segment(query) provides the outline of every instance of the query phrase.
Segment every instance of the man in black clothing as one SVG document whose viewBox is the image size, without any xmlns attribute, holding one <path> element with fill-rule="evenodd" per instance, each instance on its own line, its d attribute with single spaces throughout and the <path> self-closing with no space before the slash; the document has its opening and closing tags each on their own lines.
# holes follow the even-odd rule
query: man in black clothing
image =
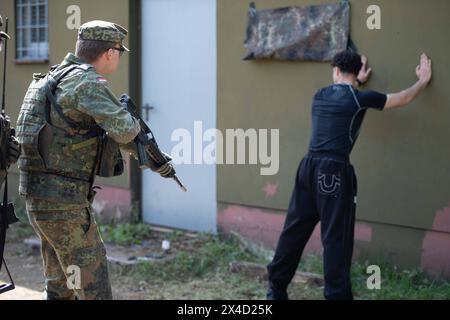
<svg viewBox="0 0 450 320">
<path fill-rule="evenodd" d="M 353 166 L 349 163 L 349 157 L 358 136 L 363 119 L 368 109 L 384 110 L 405 106 L 413 100 L 424 90 L 432 78 L 431 61 L 424 53 L 420 59 L 420 63 L 415 70 L 418 80 L 413 86 L 398 93 L 387 95 L 373 91 L 360 91 L 356 89 L 370 78 L 371 69 L 367 69 L 367 58 L 350 51 L 344 51 L 335 56 L 332 63 L 334 84 L 318 91 L 314 97 L 312 105 L 312 136 L 308 153 L 302 161 L 297 172 L 295 186 L 289 206 L 284 227 L 279 240 L 273 261 L 268 265 L 269 279 L 268 299 L 279 300 L 288 299 L 287 288 L 296 271 L 304 248 L 318 222 L 321 221 L 325 286 L 324 295 L 326 299 L 353 299 L 350 277 L 350 271 L 353 249 L 357 183 Z"/>
</svg>

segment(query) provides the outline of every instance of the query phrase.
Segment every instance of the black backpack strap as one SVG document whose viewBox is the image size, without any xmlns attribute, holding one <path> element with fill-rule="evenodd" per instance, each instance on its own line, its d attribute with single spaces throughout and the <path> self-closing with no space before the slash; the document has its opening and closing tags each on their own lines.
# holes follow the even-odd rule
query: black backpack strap
<svg viewBox="0 0 450 320">
<path fill-rule="evenodd" d="M 48 100 L 58 114 L 71 129 L 77 130 L 82 129 L 82 126 L 66 116 L 64 114 L 61 107 L 57 102 L 55 97 L 51 91 L 48 82 L 45 87 L 45 92 Z M 50 108 L 47 108 L 46 115 L 46 119 L 48 123 L 51 123 L 50 114 Z"/>
<path fill-rule="evenodd" d="M 76 69 L 87 71 L 92 68 L 93 68 L 91 65 L 87 64 L 73 64 L 71 65 L 59 72 L 56 72 L 56 76 L 54 70 L 56 69 L 51 70 L 52 78 L 56 81 L 56 85 L 58 85 L 62 80 L 64 78 L 71 72 Z"/>
</svg>

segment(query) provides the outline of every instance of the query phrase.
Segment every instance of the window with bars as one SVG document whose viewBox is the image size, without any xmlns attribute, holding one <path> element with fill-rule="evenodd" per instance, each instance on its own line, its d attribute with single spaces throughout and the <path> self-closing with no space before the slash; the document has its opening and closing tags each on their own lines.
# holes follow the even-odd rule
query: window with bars
<svg viewBox="0 0 450 320">
<path fill-rule="evenodd" d="M 48 60 L 48 0 L 15 0 L 16 10 L 16 61 L 44 61 Z"/>
</svg>

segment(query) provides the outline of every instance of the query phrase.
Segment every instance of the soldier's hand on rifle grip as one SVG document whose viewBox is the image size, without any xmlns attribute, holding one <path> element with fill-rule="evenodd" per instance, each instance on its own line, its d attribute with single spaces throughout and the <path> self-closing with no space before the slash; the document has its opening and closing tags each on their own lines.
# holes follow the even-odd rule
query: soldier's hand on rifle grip
<svg viewBox="0 0 450 320">
<path fill-rule="evenodd" d="M 12 164 L 12 163 L 16 163 L 19 157 L 21 152 L 21 148 L 17 140 L 14 136 L 11 136 L 9 140 L 8 153 L 7 162 L 8 160 L 8 166 Z"/>
<path fill-rule="evenodd" d="M 175 176 L 176 172 L 172 165 L 168 162 L 169 163 L 166 163 L 157 169 L 157 172 L 164 178 L 172 178 Z"/>
<path fill-rule="evenodd" d="M 145 167 L 149 168 L 151 171 L 156 172 L 159 168 L 159 166 L 149 157 L 147 162 L 146 163 Z"/>
</svg>

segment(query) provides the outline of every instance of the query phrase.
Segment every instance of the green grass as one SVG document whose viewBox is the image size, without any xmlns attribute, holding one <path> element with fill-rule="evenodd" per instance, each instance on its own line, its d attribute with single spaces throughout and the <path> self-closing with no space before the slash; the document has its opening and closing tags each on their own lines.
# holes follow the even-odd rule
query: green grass
<svg viewBox="0 0 450 320">
<path fill-rule="evenodd" d="M 418 300 L 436 300 L 450 299 L 450 282 L 440 279 L 433 280 L 419 269 L 405 270 L 399 270 L 391 264 L 384 262 L 376 263 L 381 269 L 381 290 L 369 290 L 366 283 L 369 276 L 366 271 L 368 266 L 375 263 L 354 263 L 352 270 L 352 278 L 355 295 L 363 299 L 384 299 L 395 300 L 399 299 Z"/>
<path fill-rule="evenodd" d="M 129 279 L 125 282 L 135 283 L 134 287 L 145 282 L 150 288 L 142 298 L 149 299 L 197 299 L 201 300 L 208 299 L 244 299 L 248 300 L 265 299 L 266 286 L 261 282 L 243 275 L 229 272 L 230 261 L 264 262 L 260 258 L 251 252 L 234 236 L 221 237 L 204 234 L 200 234 L 196 240 L 197 245 L 195 251 L 180 251 L 172 259 L 154 262 L 141 262 L 133 268 L 123 269 L 112 268 L 112 272 L 120 275 L 121 279 Z M 180 238 L 183 234 L 179 232 L 176 237 Z"/>
<path fill-rule="evenodd" d="M 219 272 L 226 273 L 229 267 L 230 262 L 235 261 L 243 261 L 256 262 L 261 260 L 254 255 L 244 246 L 240 242 L 236 237 L 227 237 L 223 239 L 209 235 L 200 235 L 199 243 L 203 244 L 197 250 L 190 252 L 179 252 L 171 259 L 163 262 L 153 263 L 143 262 L 139 264 L 136 271 L 141 278 L 147 280 L 154 280 L 155 278 L 165 280 L 184 280 L 188 279 L 199 278 Z"/>
<path fill-rule="evenodd" d="M 186 232 L 184 232 L 180 230 L 175 230 L 169 234 L 168 239 L 169 241 L 173 242 L 177 241 L 181 239 L 185 233 Z"/>
<path fill-rule="evenodd" d="M 134 244 L 140 244 L 143 240 L 147 238 L 151 235 L 152 231 L 149 225 L 141 223 L 123 223 L 115 225 L 100 225 L 100 231 L 105 242 L 124 246 Z"/>
<path fill-rule="evenodd" d="M 218 294 L 222 294 L 224 299 L 232 298 L 241 299 L 265 299 L 266 283 L 237 274 L 229 273 L 229 263 L 233 261 L 245 261 L 266 264 L 268 261 L 251 253 L 236 237 L 228 237 L 222 241 L 219 237 L 205 236 L 207 241 L 193 253 L 179 252 L 172 260 L 156 263 L 140 263 L 134 273 L 139 279 L 158 283 L 166 288 L 170 287 L 172 291 L 164 294 L 172 298 L 176 297 L 175 287 L 184 285 L 191 286 L 204 290 L 204 293 L 196 292 L 194 296 L 186 296 L 195 299 L 221 298 Z M 355 299 L 368 300 L 395 300 L 399 299 L 416 300 L 450 299 L 450 282 L 443 280 L 432 280 L 424 273 L 419 270 L 400 270 L 389 263 L 380 259 L 380 263 L 356 262 L 352 264 L 352 282 Z M 289 289 L 290 299 L 323 299 L 323 288 L 301 284 L 292 284 Z M 302 271 L 323 274 L 322 257 L 318 255 L 310 255 L 304 258 L 298 268 Z M 366 283 L 368 278 L 367 267 L 373 264 L 380 266 L 381 272 L 381 290 L 369 290 Z M 221 291 L 216 285 L 224 282 L 228 284 Z"/>
<path fill-rule="evenodd" d="M 166 260 L 151 262 L 140 262 L 133 268 L 119 272 L 124 276 L 148 283 L 153 289 L 148 298 L 165 299 L 265 299 L 266 283 L 240 274 L 230 273 L 229 268 L 230 262 L 235 261 L 255 262 L 266 265 L 269 261 L 246 245 L 237 236 L 216 236 L 199 233 L 192 248 L 176 252 L 174 256 Z M 389 300 L 404 299 L 413 300 L 450 299 L 450 282 L 443 280 L 433 280 L 419 270 L 400 270 L 390 263 L 381 259 L 374 259 L 370 262 L 353 262 L 352 267 L 352 282 L 355 299 L 370 300 L 384 299 Z M 103 227 L 103 231 L 109 241 L 121 244 L 137 243 L 149 235 L 151 231 L 146 225 L 138 224 L 123 224 L 113 227 Z M 323 299 L 323 288 L 312 285 L 298 284 L 291 284 L 289 291 L 290 299 Z M 322 256 L 315 254 L 304 257 L 300 263 L 299 270 L 323 275 Z M 367 280 L 370 275 L 366 272 L 369 265 L 378 265 L 381 270 L 381 290 L 368 290 L 367 285 Z M 167 238 L 173 242 L 182 241 L 186 234 L 181 231 L 177 231 L 170 234 Z"/>
<path fill-rule="evenodd" d="M 356 299 L 373 300 L 396 300 L 400 299 L 415 300 L 437 300 L 450 299 L 450 282 L 442 279 L 433 280 L 419 269 L 405 270 L 400 270 L 391 263 L 379 257 L 378 262 L 353 262 L 351 270 L 353 291 Z M 299 270 L 323 274 L 322 257 L 319 255 L 310 255 L 301 262 Z M 367 288 L 367 280 L 370 275 L 366 272 L 369 265 L 378 265 L 381 270 L 381 290 L 371 290 Z M 302 294 L 314 298 L 322 296 L 322 288 L 307 288 L 302 288 Z"/>
</svg>

